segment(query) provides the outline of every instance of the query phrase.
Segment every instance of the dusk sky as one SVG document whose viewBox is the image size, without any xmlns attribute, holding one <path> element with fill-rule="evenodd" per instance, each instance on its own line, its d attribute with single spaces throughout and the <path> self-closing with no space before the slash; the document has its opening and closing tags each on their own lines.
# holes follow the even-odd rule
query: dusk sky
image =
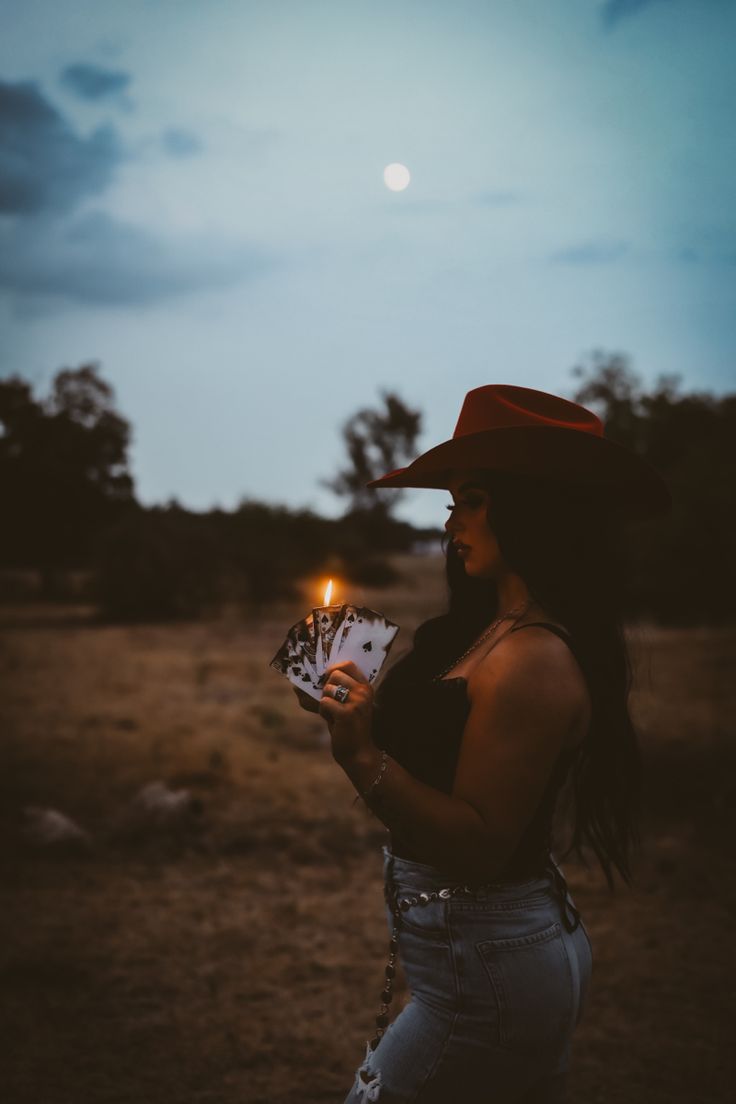
<svg viewBox="0 0 736 1104">
<path fill-rule="evenodd" d="M 339 515 L 344 505 L 319 484 L 344 462 L 340 425 L 361 406 L 379 406 L 381 389 L 393 390 L 425 416 L 418 452 L 451 436 L 466 390 L 487 383 L 513 383 L 572 396 L 578 382 L 569 371 L 597 350 L 626 354 L 646 386 L 664 374 L 680 374 L 682 390 L 736 391 L 736 65 L 736 3 L 729 0 L 85 0 L 0 0 L 0 376 L 22 375 L 44 395 L 57 370 L 96 360 L 134 430 L 132 465 L 139 500 L 148 504 L 175 498 L 193 509 L 231 508 L 248 496 Z M 409 491 L 397 513 L 419 524 L 443 524 L 445 491 Z M 394 161 L 409 167 L 410 186 L 390 192 L 382 173 Z"/>
</svg>

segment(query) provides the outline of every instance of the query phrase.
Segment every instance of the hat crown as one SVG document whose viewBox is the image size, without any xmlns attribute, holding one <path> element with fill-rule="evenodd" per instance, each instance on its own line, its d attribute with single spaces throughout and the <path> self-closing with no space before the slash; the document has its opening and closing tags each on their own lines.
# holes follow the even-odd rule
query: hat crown
<svg viewBox="0 0 736 1104">
<path fill-rule="evenodd" d="M 539 390 L 513 385 L 491 384 L 478 387 L 467 392 L 453 435 L 455 438 L 499 428 L 514 426 L 544 426 L 579 431 L 602 437 L 604 433 L 603 421 L 584 407 L 569 400 Z"/>
</svg>

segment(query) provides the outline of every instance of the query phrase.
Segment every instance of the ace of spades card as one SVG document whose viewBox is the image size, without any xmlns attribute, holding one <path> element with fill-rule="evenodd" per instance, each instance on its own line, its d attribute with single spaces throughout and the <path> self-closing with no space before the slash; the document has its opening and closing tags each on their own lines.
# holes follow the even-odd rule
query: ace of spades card
<svg viewBox="0 0 736 1104">
<path fill-rule="evenodd" d="M 321 700 L 326 668 L 337 662 L 353 661 L 371 684 L 376 679 L 400 627 L 372 609 L 344 604 L 340 606 L 317 607 L 301 621 L 291 627 L 284 642 L 269 665 L 316 700 Z"/>
<path fill-rule="evenodd" d="M 329 664 L 352 660 L 371 683 L 375 680 L 387 656 L 394 639 L 399 630 L 399 626 L 389 621 L 381 614 L 368 608 L 346 605 L 344 615 L 339 625 L 332 644 L 330 655 Z"/>
</svg>

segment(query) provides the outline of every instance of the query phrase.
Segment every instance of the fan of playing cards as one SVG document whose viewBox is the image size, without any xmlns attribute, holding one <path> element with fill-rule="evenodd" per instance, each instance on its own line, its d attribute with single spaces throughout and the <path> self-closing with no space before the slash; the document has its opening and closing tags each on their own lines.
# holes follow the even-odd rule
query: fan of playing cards
<svg viewBox="0 0 736 1104">
<path fill-rule="evenodd" d="M 291 627 L 283 644 L 269 665 L 287 677 L 290 682 L 317 700 L 321 700 L 326 668 L 337 662 L 353 660 L 371 684 L 376 679 L 400 627 L 373 610 L 348 604 L 320 606 Z"/>
</svg>

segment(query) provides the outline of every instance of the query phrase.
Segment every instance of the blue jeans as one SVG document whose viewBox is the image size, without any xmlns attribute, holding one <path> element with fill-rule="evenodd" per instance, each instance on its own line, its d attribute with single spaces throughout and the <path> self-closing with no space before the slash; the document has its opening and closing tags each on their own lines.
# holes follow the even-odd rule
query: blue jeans
<svg viewBox="0 0 736 1104">
<path fill-rule="evenodd" d="M 560 870 L 551 857 L 544 877 L 488 887 L 475 894 L 435 900 L 402 911 L 397 945 L 411 998 L 390 1023 L 374 1050 L 370 1044 L 344 1104 L 467 1104 L 548 1104 L 565 1100 L 573 1033 L 583 1014 L 593 968 L 590 940 Z M 396 857 L 384 846 L 384 877 L 387 897 L 386 916 L 390 933 L 394 928 L 390 892 L 400 897 L 458 884 L 437 868 Z"/>
</svg>

